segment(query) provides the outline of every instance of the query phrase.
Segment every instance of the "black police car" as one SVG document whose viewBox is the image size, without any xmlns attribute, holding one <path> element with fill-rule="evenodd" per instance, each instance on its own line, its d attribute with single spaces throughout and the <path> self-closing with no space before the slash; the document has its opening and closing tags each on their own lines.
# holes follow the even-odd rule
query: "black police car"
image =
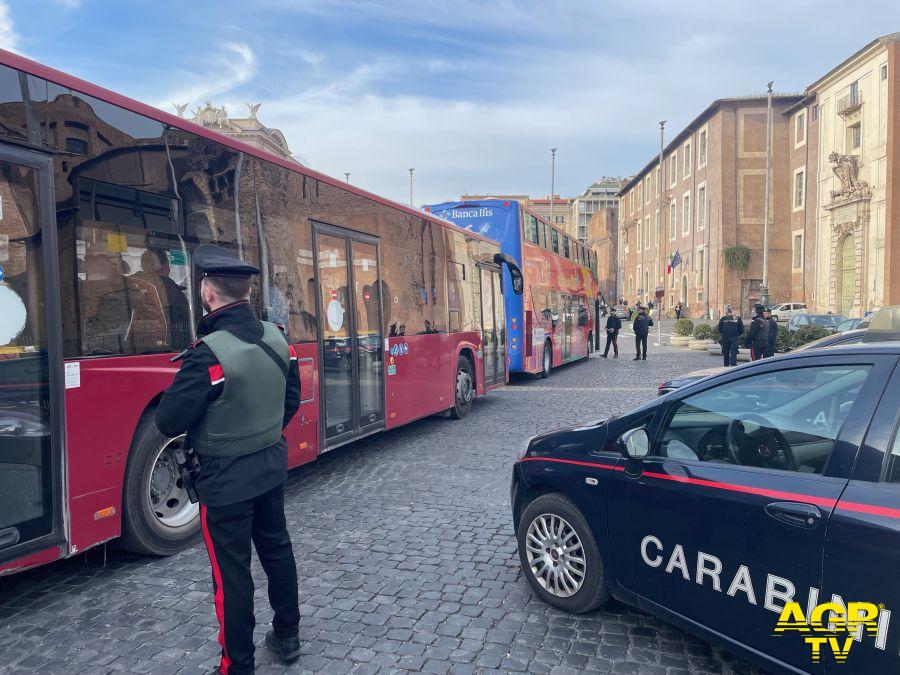
<svg viewBox="0 0 900 675">
<path fill-rule="evenodd" d="M 654 400 L 620 417 L 537 436 L 527 441 L 512 472 L 511 499 L 522 570 L 537 594 L 552 606 L 575 613 L 593 610 L 612 597 L 654 613 L 770 669 L 792 672 L 900 673 L 900 344 L 880 343 L 802 352 L 742 365 Z M 851 640 L 845 663 L 838 666 L 827 644 L 814 662 L 807 636 L 816 641 L 821 635 L 798 620 L 787 633 L 773 634 L 784 606 L 796 601 L 808 619 L 816 607 L 833 600 L 840 607 L 861 601 L 879 607 L 877 620 L 858 641 Z M 824 633 L 843 646 L 840 633 Z"/>
</svg>

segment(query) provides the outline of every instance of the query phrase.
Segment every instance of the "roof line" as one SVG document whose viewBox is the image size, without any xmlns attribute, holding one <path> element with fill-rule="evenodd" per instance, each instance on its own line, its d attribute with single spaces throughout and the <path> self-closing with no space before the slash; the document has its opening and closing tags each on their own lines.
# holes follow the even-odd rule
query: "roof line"
<svg viewBox="0 0 900 675">
<path fill-rule="evenodd" d="M 766 94 L 748 96 L 719 98 L 713 101 L 699 114 L 692 120 L 664 147 L 663 154 L 666 155 L 686 138 L 697 124 L 708 116 L 716 109 L 727 103 L 738 103 L 768 100 Z M 659 158 L 657 154 L 653 159 L 646 164 L 642 169 L 631 177 L 616 194 L 621 197 L 646 175 L 650 170 L 659 165 Z M 803 94 L 778 93 L 773 95 L 773 101 L 780 101 L 794 99 L 803 99 Z"/>
<path fill-rule="evenodd" d="M 885 46 L 889 43 L 900 41 L 900 32 L 895 32 L 878 37 L 869 42 L 850 56 L 846 58 L 837 65 L 816 80 L 805 89 L 807 93 L 814 91 L 816 87 L 857 58 L 874 47 L 879 44 Z"/>
<path fill-rule="evenodd" d="M 299 173 L 337 188 L 416 217 L 474 236 L 489 242 L 493 241 L 441 219 L 436 218 L 419 209 L 388 199 L 343 181 L 255 147 L 237 139 L 215 132 L 195 123 L 113 91 L 7 50 L 0 49 L 0 64 L 27 73 L 154 120 L 162 124 L 189 132 L 235 150 L 258 158 L 294 172 Z"/>
</svg>

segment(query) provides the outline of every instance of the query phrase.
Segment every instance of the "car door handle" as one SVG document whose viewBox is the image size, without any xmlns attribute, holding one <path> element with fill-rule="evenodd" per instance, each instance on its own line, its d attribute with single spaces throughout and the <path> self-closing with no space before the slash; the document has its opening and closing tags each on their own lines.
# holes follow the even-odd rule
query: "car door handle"
<svg viewBox="0 0 900 675">
<path fill-rule="evenodd" d="M 766 512 L 775 519 L 790 525 L 806 529 L 815 529 L 819 524 L 822 518 L 820 510 L 815 506 L 810 504 L 794 502 L 771 502 L 765 508 Z"/>
</svg>

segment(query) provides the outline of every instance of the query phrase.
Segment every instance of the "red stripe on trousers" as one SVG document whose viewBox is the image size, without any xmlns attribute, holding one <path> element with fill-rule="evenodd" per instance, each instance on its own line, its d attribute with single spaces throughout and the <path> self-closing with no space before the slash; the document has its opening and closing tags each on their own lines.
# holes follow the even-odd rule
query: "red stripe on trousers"
<svg viewBox="0 0 900 675">
<path fill-rule="evenodd" d="M 218 640 L 222 650 L 220 669 L 223 675 L 227 675 L 231 662 L 226 650 L 225 643 L 224 608 L 224 594 L 220 569 L 216 557 L 213 542 L 208 530 L 206 506 L 200 504 L 200 510 L 202 531 L 207 548 L 211 564 L 215 586 L 214 601 L 216 614 L 220 627 Z"/>
</svg>

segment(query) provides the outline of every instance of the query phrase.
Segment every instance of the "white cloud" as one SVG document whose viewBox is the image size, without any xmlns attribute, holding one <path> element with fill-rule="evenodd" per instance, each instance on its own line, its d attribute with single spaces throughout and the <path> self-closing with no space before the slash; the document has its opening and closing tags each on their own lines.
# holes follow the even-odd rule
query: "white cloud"
<svg viewBox="0 0 900 675">
<path fill-rule="evenodd" d="M 219 49 L 206 58 L 200 60 L 195 70 L 176 69 L 176 86 L 156 103 L 157 107 L 171 111 L 171 103 L 190 103 L 194 106 L 201 105 L 206 101 L 218 96 L 225 95 L 252 80 L 257 71 L 257 60 L 253 51 L 247 44 L 239 42 L 224 42 L 219 45 Z"/>
<path fill-rule="evenodd" d="M 13 19 L 11 15 L 10 8 L 6 2 L 0 1 L 0 48 L 10 51 L 17 52 L 19 51 L 20 38 L 16 31 Z"/>
</svg>

